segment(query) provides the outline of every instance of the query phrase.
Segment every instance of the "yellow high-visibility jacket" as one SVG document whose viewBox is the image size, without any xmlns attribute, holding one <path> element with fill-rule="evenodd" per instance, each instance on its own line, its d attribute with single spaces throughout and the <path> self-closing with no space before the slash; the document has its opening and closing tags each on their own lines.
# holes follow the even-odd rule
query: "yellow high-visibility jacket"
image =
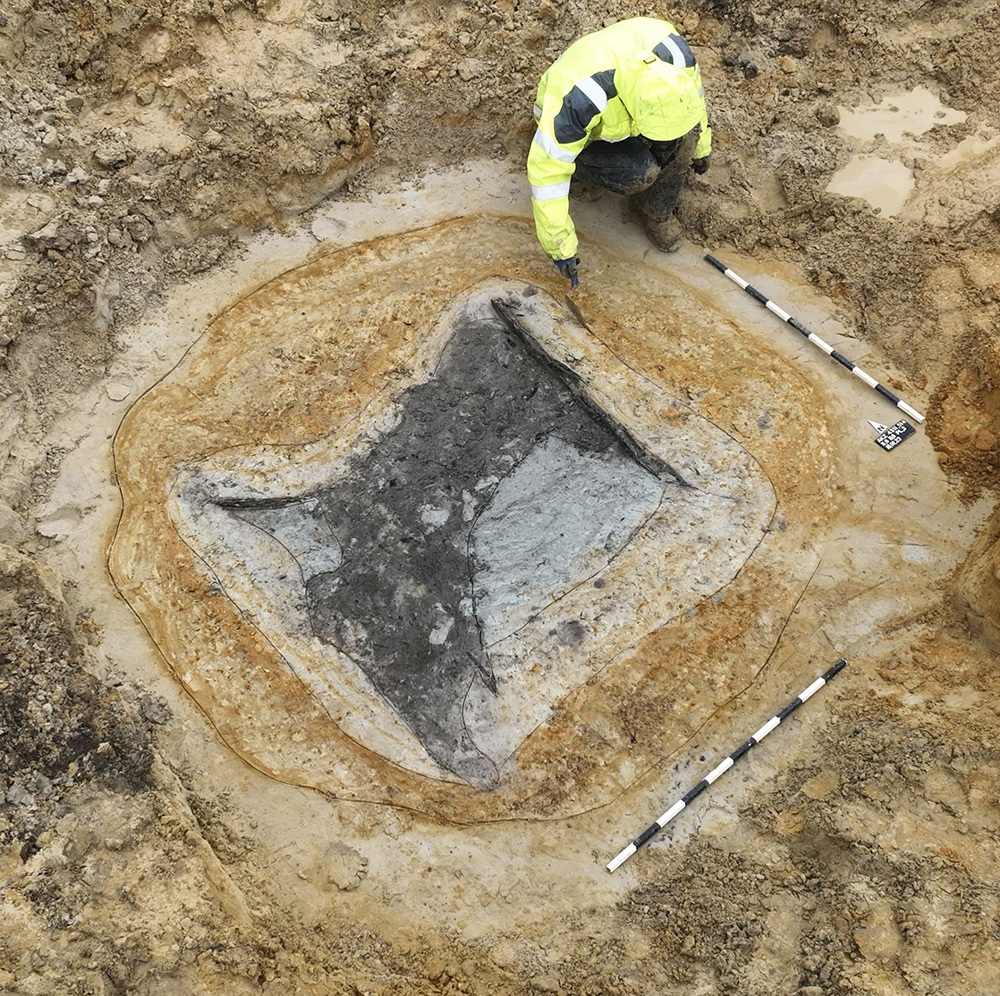
<svg viewBox="0 0 1000 996">
<path fill-rule="evenodd" d="M 575 41 L 541 78 L 534 111 L 538 126 L 528 156 L 527 167 L 537 234 L 542 247 L 554 259 L 568 259 L 577 252 L 577 235 L 569 213 L 568 194 L 577 155 L 594 140 L 613 142 L 640 135 L 652 141 L 667 141 L 681 137 L 701 125 L 694 158 L 707 157 L 711 150 L 711 135 L 699 69 L 692 51 L 668 21 L 650 18 L 632 18 L 617 23 Z"/>
</svg>

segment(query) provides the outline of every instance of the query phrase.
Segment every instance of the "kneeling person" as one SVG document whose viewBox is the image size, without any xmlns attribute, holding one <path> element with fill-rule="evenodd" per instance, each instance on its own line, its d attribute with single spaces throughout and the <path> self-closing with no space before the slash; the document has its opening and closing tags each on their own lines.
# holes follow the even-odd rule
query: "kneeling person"
<svg viewBox="0 0 1000 996">
<path fill-rule="evenodd" d="M 690 48 L 669 22 L 651 18 L 632 18 L 585 36 L 572 44 L 541 78 L 534 112 L 538 125 L 527 161 L 536 229 L 541 245 L 576 288 L 577 239 L 568 204 L 571 177 L 576 176 L 606 189 L 629 195 L 645 223 L 647 235 L 659 250 L 672 251 L 680 240 L 671 232 L 671 220 L 688 165 L 703 174 L 708 167 L 712 141 L 698 65 Z"/>
</svg>

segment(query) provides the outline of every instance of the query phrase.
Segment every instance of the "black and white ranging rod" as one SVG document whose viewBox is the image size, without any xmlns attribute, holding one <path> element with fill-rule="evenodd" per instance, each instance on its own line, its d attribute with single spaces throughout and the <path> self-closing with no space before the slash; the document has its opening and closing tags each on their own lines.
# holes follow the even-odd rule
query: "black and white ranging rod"
<svg viewBox="0 0 1000 996">
<path fill-rule="evenodd" d="M 828 682 L 847 665 L 847 661 L 842 658 L 802 692 L 788 705 L 773 717 L 685 795 L 675 803 L 607 865 L 607 870 L 612 873 L 678 814 L 753 747 L 765 737 L 793 712 Z"/>
<path fill-rule="evenodd" d="M 823 351 L 845 367 L 861 380 L 918 422 L 924 422 L 926 418 L 852 362 L 782 309 L 719 260 L 710 254 L 706 254 L 704 258 L 738 285 L 760 303 L 766 307 Z"/>
</svg>

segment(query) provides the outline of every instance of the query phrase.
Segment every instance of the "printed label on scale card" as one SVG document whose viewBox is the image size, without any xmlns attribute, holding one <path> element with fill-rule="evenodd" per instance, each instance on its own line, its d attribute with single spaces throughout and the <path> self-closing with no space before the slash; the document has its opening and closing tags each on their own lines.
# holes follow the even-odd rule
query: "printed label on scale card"
<svg viewBox="0 0 1000 996">
<path fill-rule="evenodd" d="M 879 433 L 875 440 L 876 444 L 889 452 L 916 432 L 915 427 L 904 419 L 889 427 L 868 419 L 870 425 Z"/>
</svg>

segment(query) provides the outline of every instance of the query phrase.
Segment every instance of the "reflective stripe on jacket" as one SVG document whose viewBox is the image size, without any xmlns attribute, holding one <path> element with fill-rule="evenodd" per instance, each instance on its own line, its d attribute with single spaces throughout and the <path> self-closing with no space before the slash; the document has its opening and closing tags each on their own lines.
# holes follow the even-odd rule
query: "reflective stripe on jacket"
<svg viewBox="0 0 1000 996">
<path fill-rule="evenodd" d="M 669 22 L 651 18 L 627 19 L 577 40 L 541 77 L 535 110 L 537 129 L 530 148 L 527 164 L 537 235 L 544 249 L 554 259 L 568 259 L 577 252 L 577 236 L 569 213 L 568 194 L 577 155 L 595 140 L 614 142 L 638 135 L 657 142 L 681 137 L 700 124 L 694 158 L 703 158 L 711 152 L 711 136 L 699 69 L 692 51 Z"/>
</svg>

